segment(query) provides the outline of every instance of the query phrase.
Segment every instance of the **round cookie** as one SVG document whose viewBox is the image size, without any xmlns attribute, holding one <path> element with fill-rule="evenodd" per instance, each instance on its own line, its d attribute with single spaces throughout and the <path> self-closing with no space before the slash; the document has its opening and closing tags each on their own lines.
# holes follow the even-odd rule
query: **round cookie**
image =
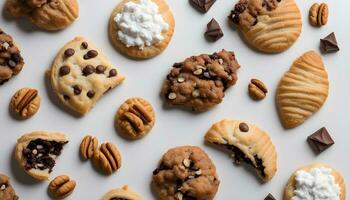
<svg viewBox="0 0 350 200">
<path fill-rule="evenodd" d="M 172 13 L 165 0 L 151 0 L 158 5 L 159 9 L 159 13 L 167 24 L 169 25 L 168 31 L 161 33 L 164 39 L 157 43 L 150 46 L 145 46 L 141 51 L 138 46 L 133 46 L 127 47 L 124 43 L 120 41 L 117 34 L 120 30 L 117 24 L 114 20 L 118 13 L 120 13 L 123 11 L 125 4 L 131 1 L 136 3 L 141 1 L 139 0 L 124 0 L 118 4 L 111 14 L 109 22 L 109 37 L 112 43 L 117 50 L 125 55 L 135 59 L 145 59 L 153 57 L 161 53 L 168 45 L 172 37 L 174 31 L 175 25 L 175 20 Z"/>
<path fill-rule="evenodd" d="M 23 88 L 19 90 L 13 95 L 13 96 L 10 103 L 10 107 L 13 112 L 17 114 L 17 116 L 22 117 L 20 118 L 26 119 L 34 115 L 38 110 L 40 106 L 41 99 L 36 89 L 28 88 Z"/>
<path fill-rule="evenodd" d="M 323 164 L 317 163 L 313 164 L 312 164 L 304 166 L 295 171 L 289 179 L 288 182 L 285 187 L 284 191 L 284 195 L 283 200 L 290 200 L 293 198 L 294 194 L 295 187 L 296 183 L 295 176 L 296 178 L 296 172 L 300 170 L 307 171 L 307 172 L 314 168 L 328 168 L 332 170 L 332 172 L 331 173 L 335 180 L 335 184 L 336 183 L 339 185 L 340 189 L 340 195 L 339 200 L 345 200 L 346 198 L 346 188 L 344 180 L 341 174 L 336 170 L 329 166 Z"/>
<path fill-rule="evenodd" d="M 155 114 L 151 104 L 147 101 L 141 98 L 130 98 L 121 105 L 116 114 L 116 120 L 115 124 L 119 132 L 124 136 L 130 139 L 136 139 L 140 138 L 144 136 L 153 128 L 155 121 Z"/>
<path fill-rule="evenodd" d="M 159 163 L 159 167 L 153 171 L 153 186 L 155 191 L 158 195 L 159 199 L 164 200 L 194 199 L 199 200 L 213 200 L 220 184 L 216 171 L 216 167 L 208 156 L 201 148 L 194 146 L 183 146 L 170 149 L 167 153 L 165 153 Z"/>
<path fill-rule="evenodd" d="M 257 50 L 267 53 L 278 53 L 284 51 L 294 44 L 294 43 L 298 38 L 301 32 L 302 26 L 301 14 L 295 0 L 239 0 L 232 11 L 229 17 L 233 23 L 237 25 L 238 29 L 249 44 Z"/>
<path fill-rule="evenodd" d="M 133 191 L 129 189 L 130 188 L 126 185 L 121 188 L 119 188 L 111 190 L 102 197 L 102 200 L 116 200 L 120 199 L 131 200 L 143 200 L 143 199 L 140 195 Z"/>
<path fill-rule="evenodd" d="M 9 177 L 8 177 L 5 175 L 0 173 L 0 199 L 3 200 L 17 200 L 20 198 L 16 195 L 15 191 L 12 186 L 11 186 Z"/>
</svg>

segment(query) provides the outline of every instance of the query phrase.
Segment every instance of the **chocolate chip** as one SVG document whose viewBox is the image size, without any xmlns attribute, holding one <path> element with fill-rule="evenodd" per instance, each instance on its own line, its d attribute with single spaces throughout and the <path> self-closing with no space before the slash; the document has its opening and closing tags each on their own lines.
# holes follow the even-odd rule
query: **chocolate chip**
<svg viewBox="0 0 350 200">
<path fill-rule="evenodd" d="M 335 143 L 331 137 L 325 126 L 314 133 L 312 135 L 308 136 L 307 140 L 311 146 L 317 154 L 321 153 L 325 150 L 331 146 Z"/>
<path fill-rule="evenodd" d="M 60 67 L 59 71 L 59 75 L 62 76 L 64 76 L 70 73 L 70 68 L 67 66 L 63 66 L 61 67 Z"/>
<path fill-rule="evenodd" d="M 91 90 L 87 92 L 87 96 L 90 98 L 93 98 L 95 96 L 95 92 Z"/>
<path fill-rule="evenodd" d="M 265 198 L 264 200 L 276 200 L 272 194 L 270 192 Z"/>
<path fill-rule="evenodd" d="M 95 68 L 91 65 L 87 65 L 87 66 L 83 68 L 83 75 L 86 76 L 87 76 L 95 72 Z"/>
<path fill-rule="evenodd" d="M 207 25 L 207 31 L 205 33 L 205 37 L 207 37 L 209 39 L 213 41 L 217 41 L 219 39 L 224 35 L 220 26 L 217 21 L 213 18 Z"/>
<path fill-rule="evenodd" d="M 245 123 L 240 123 L 239 125 L 239 129 L 243 132 L 248 132 L 249 130 L 249 126 Z"/>
<path fill-rule="evenodd" d="M 11 58 L 15 63 L 19 63 L 21 60 L 21 56 L 18 54 L 11 54 Z"/>
<path fill-rule="evenodd" d="M 80 86 L 76 85 L 73 86 L 74 94 L 77 95 L 81 94 L 82 90 L 82 88 Z"/>
<path fill-rule="evenodd" d="M 95 50 L 90 50 L 84 55 L 84 59 L 86 60 L 88 59 L 95 58 L 97 55 L 98 57 L 98 52 Z"/>
<path fill-rule="evenodd" d="M 103 74 L 105 72 L 106 68 L 106 67 L 102 65 L 98 65 L 96 68 L 96 73 L 99 74 Z"/>
<path fill-rule="evenodd" d="M 88 43 L 86 42 L 82 42 L 81 46 L 83 49 L 87 49 L 88 47 Z"/>
<path fill-rule="evenodd" d="M 339 46 L 338 46 L 336 38 L 334 32 L 332 32 L 332 33 L 325 37 L 326 38 L 320 39 L 320 46 L 321 50 L 325 53 L 330 53 L 339 51 Z"/>
<path fill-rule="evenodd" d="M 8 59 L 8 66 L 11 68 L 15 68 L 17 64 L 16 65 L 16 61 L 15 63 L 14 61 L 10 59 L 9 61 Z"/>
<path fill-rule="evenodd" d="M 190 0 L 191 5 L 192 5 L 198 10 L 201 12 L 206 13 L 216 1 L 217 0 Z"/>
<path fill-rule="evenodd" d="M 74 55 L 75 54 L 75 50 L 71 48 L 67 48 L 69 49 L 66 49 L 64 53 L 66 57 L 70 57 Z"/>
<path fill-rule="evenodd" d="M 70 96 L 66 95 L 63 95 L 63 98 L 66 100 L 70 100 Z"/>
<path fill-rule="evenodd" d="M 109 72 L 109 77 L 113 77 L 117 75 L 117 70 L 115 69 L 111 69 Z"/>
</svg>

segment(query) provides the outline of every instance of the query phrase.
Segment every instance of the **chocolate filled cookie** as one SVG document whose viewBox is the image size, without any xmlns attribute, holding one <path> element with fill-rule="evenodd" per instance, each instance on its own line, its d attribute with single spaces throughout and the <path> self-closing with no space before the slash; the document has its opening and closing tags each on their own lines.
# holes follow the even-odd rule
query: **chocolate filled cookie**
<svg viewBox="0 0 350 200">
<path fill-rule="evenodd" d="M 188 200 L 192 199 L 201 200 L 213 200 L 220 184 L 216 171 L 216 167 L 208 156 L 201 148 L 193 146 L 183 146 L 170 149 L 167 153 L 165 153 L 159 163 L 159 167 L 153 171 L 153 186 L 160 200 Z"/>
<path fill-rule="evenodd" d="M 223 50 L 221 51 L 210 55 L 204 54 L 190 57 L 179 63 L 175 63 L 167 78 L 163 85 L 161 93 L 165 100 L 170 105 L 181 106 L 189 108 L 195 111 L 205 111 L 220 103 L 223 99 L 226 90 L 237 82 L 237 71 L 240 67 L 233 52 Z"/>
<path fill-rule="evenodd" d="M 0 85 L 1 85 L 10 79 L 14 76 L 20 73 L 23 67 L 24 63 L 24 61 L 21 55 L 21 53 L 19 49 L 15 43 L 12 37 L 0 29 Z"/>
<path fill-rule="evenodd" d="M 20 198 L 16 195 L 15 191 L 12 186 L 11 186 L 9 177 L 8 177 L 5 175 L 0 173 L 0 199 L 3 200 L 17 200 Z"/>
<path fill-rule="evenodd" d="M 40 131 L 29 133 L 24 135 L 17 140 L 15 151 L 15 156 L 20 165 L 25 171 L 29 175 L 36 179 L 41 180 L 47 180 L 54 167 L 56 163 L 56 158 L 60 155 L 64 145 L 68 143 L 68 139 L 66 137 L 63 133 L 51 133 Z"/>
</svg>

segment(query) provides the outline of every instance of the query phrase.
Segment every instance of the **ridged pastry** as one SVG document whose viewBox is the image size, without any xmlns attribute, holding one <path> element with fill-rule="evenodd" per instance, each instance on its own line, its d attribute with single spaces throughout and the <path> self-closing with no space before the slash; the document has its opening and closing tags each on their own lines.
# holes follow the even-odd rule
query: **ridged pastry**
<svg viewBox="0 0 350 200">
<path fill-rule="evenodd" d="M 315 51 L 309 51 L 304 54 L 295 61 L 289 71 L 285 73 L 279 84 L 277 91 L 277 105 L 281 120 L 285 128 L 292 128 L 301 124 L 309 117 L 320 109 L 326 100 L 328 96 L 329 85 L 328 76 L 321 57 Z"/>
<path fill-rule="evenodd" d="M 226 147 L 229 150 L 233 152 L 233 156 L 236 163 L 240 165 L 240 160 L 254 167 L 257 172 L 258 176 L 265 182 L 271 180 L 275 174 L 277 170 L 277 155 L 274 144 L 272 142 L 269 135 L 264 131 L 260 129 L 256 126 L 243 121 L 233 120 L 223 120 L 214 124 L 205 135 L 205 140 L 210 143 Z"/>
<path fill-rule="evenodd" d="M 232 11 L 230 16 L 231 20 L 235 23 L 242 34 L 247 41 L 249 43 L 258 50 L 268 53 L 279 53 L 289 48 L 298 38 L 301 32 L 302 27 L 301 14 L 295 0 L 240 0 Z"/>
</svg>

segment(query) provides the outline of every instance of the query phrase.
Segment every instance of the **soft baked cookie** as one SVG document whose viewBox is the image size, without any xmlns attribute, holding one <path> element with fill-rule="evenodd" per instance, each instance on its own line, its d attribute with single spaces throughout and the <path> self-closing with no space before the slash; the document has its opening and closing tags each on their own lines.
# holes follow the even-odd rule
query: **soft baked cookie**
<svg viewBox="0 0 350 200">
<path fill-rule="evenodd" d="M 122 53 L 132 58 L 139 59 L 145 59 L 153 57 L 161 53 L 168 46 L 173 34 L 175 26 L 175 21 L 171 11 L 165 0 L 122 0 L 112 12 L 109 22 L 109 38 L 116 49 Z M 121 15 L 124 13 L 125 16 Z"/>
<path fill-rule="evenodd" d="M 16 193 L 12 186 L 11 186 L 9 177 L 8 177 L 5 175 L 0 173 L 0 199 L 3 200 L 18 200 L 19 198 L 16 194 Z"/>
<path fill-rule="evenodd" d="M 35 132 L 29 133 L 22 136 L 17 140 L 15 151 L 15 157 L 18 162 L 25 172 L 34 178 L 40 180 L 47 180 L 54 167 L 56 162 L 56 158 L 60 155 L 64 145 L 68 143 L 68 139 L 66 138 L 65 134 L 61 133 L 52 133 L 41 131 L 37 131 Z"/>
<path fill-rule="evenodd" d="M 301 32 L 302 27 L 301 14 L 295 0 L 239 0 L 239 1 L 231 12 L 229 18 L 238 28 L 248 43 L 255 48 L 260 51 L 268 53 L 278 53 L 284 51 L 294 44 L 294 43 L 298 38 Z"/>
<path fill-rule="evenodd" d="M 345 200 L 346 198 L 346 188 L 344 180 L 341 174 L 336 170 L 326 165 L 318 163 L 307 165 L 302 167 L 293 173 L 285 187 L 283 200 L 305 200 L 310 199 Z M 299 196 L 294 196 L 298 194 L 307 196 L 310 198 L 303 198 Z M 340 195 L 332 196 L 331 188 L 334 193 L 338 193 Z M 301 191 L 307 193 L 305 194 L 300 194 Z M 298 181 L 302 181 L 304 183 L 298 183 Z M 317 185 L 321 183 L 323 185 Z M 295 190 L 299 189 L 299 191 Z M 319 191 L 323 191 L 322 193 Z"/>
<path fill-rule="evenodd" d="M 213 200 L 220 184 L 216 171 L 216 167 L 208 156 L 201 148 L 194 146 L 182 146 L 180 147 L 176 147 L 169 150 L 163 156 L 159 163 L 159 167 L 153 171 L 153 186 L 160 200 L 178 200 L 182 199 Z"/>
<path fill-rule="evenodd" d="M 7 0 L 4 8 L 7 13 L 12 16 L 17 17 L 26 17 L 34 24 L 39 27 L 47 30 L 52 31 L 60 30 L 65 28 L 69 25 L 78 17 L 79 13 L 79 8 L 77 0 Z"/>
<path fill-rule="evenodd" d="M 128 138 L 132 139 L 136 139 L 140 138 L 144 136 L 153 128 L 155 121 L 155 114 L 152 106 L 149 102 L 144 99 L 140 98 L 130 98 L 121 105 L 116 114 L 116 120 L 115 124 L 119 132 Z"/>
<path fill-rule="evenodd" d="M 14 76 L 20 73 L 23 67 L 24 63 L 24 61 L 21 55 L 21 53 L 18 47 L 15 43 L 12 37 L 0 29 L 0 85 L 1 85 L 10 79 Z"/>
<path fill-rule="evenodd" d="M 197 56 L 192 56 L 179 63 L 175 63 L 167 78 L 163 85 L 161 93 L 165 100 L 170 105 L 176 105 L 190 108 L 195 111 L 205 111 L 220 103 L 223 99 L 225 91 L 237 82 L 237 71 L 240 67 L 233 52 L 223 50 L 221 51 L 210 55 L 206 54 L 202 54 Z"/>
<path fill-rule="evenodd" d="M 243 121 L 233 120 L 223 120 L 214 124 L 205 135 L 205 141 L 217 145 L 222 146 L 226 148 L 231 152 L 232 152 L 232 156 L 236 164 L 240 164 L 242 161 L 251 166 L 255 169 L 259 177 L 265 182 L 271 180 L 275 174 L 277 170 L 277 155 L 274 144 L 272 142 L 269 135 L 267 133 L 256 126 Z"/>
<path fill-rule="evenodd" d="M 54 90 L 62 103 L 71 109 L 81 114 L 87 113 L 94 105 L 106 92 L 120 84 L 125 79 L 117 70 L 114 66 L 102 52 L 102 51 L 93 44 L 82 37 L 77 37 L 68 43 L 60 50 L 55 59 L 50 70 L 48 72 Z"/>
<path fill-rule="evenodd" d="M 102 200 L 143 200 L 143 199 L 140 195 L 135 192 L 131 190 L 130 189 L 127 185 L 126 185 L 121 188 L 119 188 L 111 190 L 102 197 Z"/>
<path fill-rule="evenodd" d="M 283 125 L 286 128 L 293 128 L 300 125 L 308 118 L 322 107 L 328 96 L 329 84 L 328 75 L 321 57 L 315 51 L 310 51 L 303 54 L 302 56 L 295 60 L 291 67 L 284 75 L 280 81 L 278 86 L 276 99 L 280 117 Z"/>
</svg>

